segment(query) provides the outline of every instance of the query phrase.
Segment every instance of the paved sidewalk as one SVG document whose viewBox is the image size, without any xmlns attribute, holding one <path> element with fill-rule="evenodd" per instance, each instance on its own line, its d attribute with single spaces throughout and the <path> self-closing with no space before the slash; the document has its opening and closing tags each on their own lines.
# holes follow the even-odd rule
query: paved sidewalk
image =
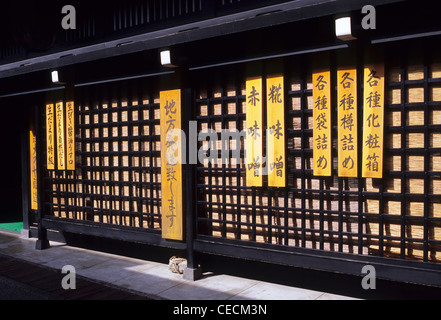
<svg viewBox="0 0 441 320">
<path fill-rule="evenodd" d="M 75 290 L 64 290 L 61 284 L 66 275 L 61 273 L 60 270 L 50 268 L 12 257 L 5 256 L 0 253 L 0 300 L 153 300 L 146 296 L 115 287 L 89 280 L 79 276 L 75 276 Z"/>
<path fill-rule="evenodd" d="M 0 230 L 0 254 L 33 263 L 60 271 L 64 265 L 73 265 L 78 275 L 97 282 L 144 295 L 153 299 L 164 300 L 325 300 L 345 300 L 354 298 L 288 286 L 222 274 L 205 273 L 203 278 L 195 282 L 183 280 L 182 275 L 172 273 L 166 264 L 100 252 L 69 246 L 65 244 L 51 241 L 51 248 L 46 250 L 35 250 L 36 239 L 23 239 L 17 234 Z"/>
</svg>

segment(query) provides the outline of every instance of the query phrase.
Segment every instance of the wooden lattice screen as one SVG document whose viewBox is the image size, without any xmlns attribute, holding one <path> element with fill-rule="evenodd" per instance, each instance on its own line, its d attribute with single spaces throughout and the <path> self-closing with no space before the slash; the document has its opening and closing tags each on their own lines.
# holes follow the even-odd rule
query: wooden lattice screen
<svg viewBox="0 0 441 320">
<path fill-rule="evenodd" d="M 47 171 L 45 204 L 47 212 L 57 217 L 83 220 L 145 228 L 160 229 L 160 189 L 161 177 L 160 173 L 159 126 L 159 97 L 150 100 L 104 101 L 98 104 L 76 104 L 78 125 L 76 136 L 77 167 L 75 171 Z"/>
<path fill-rule="evenodd" d="M 441 259 L 441 60 L 418 58 L 386 61 L 384 179 L 358 178 L 339 178 L 335 168 L 331 178 L 313 177 L 312 145 L 313 111 L 312 90 L 312 70 L 306 65 L 288 65 L 284 68 L 286 115 L 286 188 L 268 188 L 264 177 L 264 187 L 247 187 L 245 181 L 244 140 L 237 144 L 230 140 L 230 163 L 197 163 L 197 234 L 255 242 L 367 255 L 376 255 L 436 262 Z M 159 94 L 151 99 L 106 100 L 98 103 L 76 102 L 77 120 L 76 159 L 77 167 L 75 171 L 45 171 L 45 185 L 44 201 L 45 213 L 57 217 L 152 229 L 161 229 L 161 202 Z M 213 129 L 220 137 L 222 129 L 244 130 L 246 118 L 245 83 L 246 79 L 240 72 L 224 79 L 213 77 L 207 73 L 198 78 L 200 83 L 194 83 L 196 118 L 199 130 Z M 333 126 L 333 168 L 337 167 L 337 126 Z M 234 161 L 232 154 L 237 148 L 240 153 L 239 163 Z M 359 76 L 363 75 L 363 65 L 357 67 Z M 205 148 L 207 142 L 199 141 L 198 147 Z M 336 118 L 335 100 L 332 117 Z M 359 84 L 358 92 L 363 93 Z"/>
<path fill-rule="evenodd" d="M 421 59 L 416 61 L 404 60 L 401 65 L 387 65 L 385 119 L 385 167 L 383 179 L 361 178 L 339 178 L 337 174 L 337 151 L 336 102 L 333 108 L 333 176 L 329 178 L 314 177 L 312 171 L 312 130 L 313 126 L 312 71 L 297 74 L 295 70 L 304 70 L 301 66 L 283 72 L 285 76 L 287 119 L 287 188 L 247 187 L 245 182 L 244 143 L 240 143 L 241 158 L 238 164 L 205 163 L 199 165 L 198 200 L 198 233 L 215 237 L 351 253 L 376 255 L 437 262 L 441 260 L 441 95 L 441 65 L 435 61 L 426 62 Z M 200 131 L 209 128 L 220 134 L 222 129 L 245 129 L 246 109 L 245 78 L 228 80 L 219 85 L 202 84 L 198 93 L 197 108 Z M 363 76 L 363 68 L 359 65 L 358 72 Z M 230 140 L 230 149 L 236 148 Z M 361 109 L 358 118 L 362 119 Z M 361 86 L 357 90 L 362 93 Z"/>
</svg>

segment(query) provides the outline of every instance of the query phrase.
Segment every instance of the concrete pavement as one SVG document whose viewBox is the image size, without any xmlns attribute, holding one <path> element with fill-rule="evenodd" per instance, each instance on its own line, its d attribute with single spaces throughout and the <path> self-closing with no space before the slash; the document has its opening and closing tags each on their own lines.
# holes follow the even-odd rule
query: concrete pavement
<svg viewBox="0 0 441 320">
<path fill-rule="evenodd" d="M 35 250 L 36 239 L 24 239 L 15 233 L 0 231 L 0 253 L 4 255 L 50 268 L 61 271 L 63 266 L 70 265 L 74 267 L 78 276 L 104 284 L 144 295 L 153 299 L 164 300 L 346 300 L 354 298 L 317 291 L 288 286 L 251 279 L 223 274 L 204 273 L 203 278 L 194 282 L 182 279 L 182 275 L 171 272 L 166 264 L 68 246 L 66 244 L 50 241 L 51 248 L 46 250 Z"/>
</svg>

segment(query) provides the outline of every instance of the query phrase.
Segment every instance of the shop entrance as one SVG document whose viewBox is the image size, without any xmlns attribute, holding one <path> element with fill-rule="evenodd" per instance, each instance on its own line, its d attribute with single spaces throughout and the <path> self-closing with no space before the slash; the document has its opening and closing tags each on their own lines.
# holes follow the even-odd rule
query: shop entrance
<svg viewBox="0 0 441 320">
<path fill-rule="evenodd" d="M 19 106 L 21 105 L 11 101 L 7 108 L 2 108 L 2 113 L 0 129 L 0 135 L 2 151 L 2 156 L 0 162 L 3 169 L 0 180 L 0 229 L 6 229 L 16 231 L 20 231 L 23 226 L 22 201 L 22 187 L 21 182 L 22 178 L 21 167 L 21 135 L 25 130 L 25 125 L 27 122 L 27 115 Z M 6 104 L 1 105 L 6 106 Z"/>
</svg>

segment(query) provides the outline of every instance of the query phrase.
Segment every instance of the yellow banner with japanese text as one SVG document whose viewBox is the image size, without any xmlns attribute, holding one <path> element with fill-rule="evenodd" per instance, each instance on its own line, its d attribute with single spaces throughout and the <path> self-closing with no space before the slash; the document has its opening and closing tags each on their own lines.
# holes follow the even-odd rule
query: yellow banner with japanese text
<svg viewBox="0 0 441 320">
<path fill-rule="evenodd" d="M 37 168 L 37 154 L 36 137 L 33 131 L 31 130 L 29 131 L 30 153 L 30 204 L 32 210 L 38 210 L 38 191 Z"/>
<path fill-rule="evenodd" d="M 262 174 L 263 160 L 263 132 L 262 107 L 263 101 L 262 80 L 261 76 L 256 78 L 250 78 L 246 80 L 246 153 L 245 157 L 246 175 L 246 185 L 249 186 L 261 187 L 263 180 Z"/>
<path fill-rule="evenodd" d="M 272 77 L 268 77 L 266 81 L 267 95 L 267 137 L 267 159 L 268 181 L 268 186 L 273 187 L 285 187 L 286 182 L 285 167 L 285 128 L 284 105 L 284 76 L 274 76 Z"/>
<path fill-rule="evenodd" d="M 332 156 L 331 149 L 332 147 L 331 132 L 332 127 L 331 122 L 331 79 L 329 70 L 313 72 L 313 163 L 313 174 L 316 176 L 331 176 L 332 164 Z"/>
<path fill-rule="evenodd" d="M 63 102 L 57 102 L 56 105 L 56 116 L 57 138 L 57 166 L 58 170 L 64 170 L 66 169 L 65 162 L 66 164 L 65 157 L 65 137 L 64 114 L 64 107 Z"/>
<path fill-rule="evenodd" d="M 66 104 L 66 170 L 75 170 L 75 121 L 74 102 L 69 100 Z"/>
<path fill-rule="evenodd" d="M 161 179 L 162 223 L 162 237 L 167 239 L 176 240 L 184 240 L 183 230 L 182 183 L 182 162 L 180 158 L 182 154 L 180 149 L 181 145 L 181 89 L 176 90 L 160 91 L 160 130 L 161 136 L 160 140 L 161 154 Z"/>
<path fill-rule="evenodd" d="M 357 143 L 358 139 L 357 130 L 358 132 L 357 109 L 357 72 L 355 68 L 342 68 L 337 71 L 337 94 L 338 116 L 338 175 L 341 177 L 357 177 L 358 167 L 358 145 Z"/>
<path fill-rule="evenodd" d="M 55 168 L 55 129 L 54 122 L 55 124 L 54 111 L 54 105 L 52 104 L 47 104 L 46 107 L 46 149 L 47 161 L 46 165 L 48 170 L 54 170 Z"/>
<path fill-rule="evenodd" d="M 369 178 L 382 178 L 383 168 L 383 151 L 384 129 L 384 64 L 365 65 L 364 71 L 363 122 L 363 132 L 362 173 L 362 177 Z"/>
</svg>

